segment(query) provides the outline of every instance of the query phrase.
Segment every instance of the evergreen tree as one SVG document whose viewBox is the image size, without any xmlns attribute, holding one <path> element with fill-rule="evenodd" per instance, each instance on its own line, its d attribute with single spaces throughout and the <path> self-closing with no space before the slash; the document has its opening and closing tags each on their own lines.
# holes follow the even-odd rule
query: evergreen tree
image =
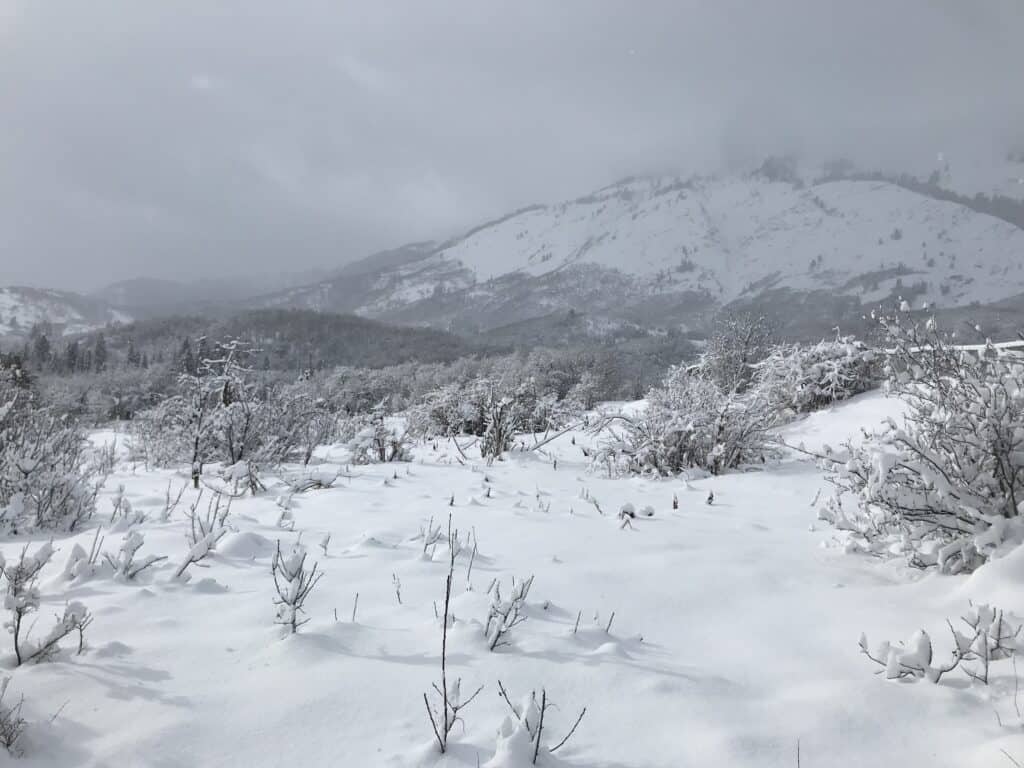
<svg viewBox="0 0 1024 768">
<path fill-rule="evenodd" d="M 107 364 L 107 351 L 105 338 L 103 333 L 99 333 L 96 338 L 92 356 L 93 369 L 97 372 L 102 372 L 106 370 Z"/>
<path fill-rule="evenodd" d="M 33 344 L 33 358 L 40 368 L 49 364 L 51 356 L 51 348 L 49 340 L 44 331 L 35 336 Z"/>
<path fill-rule="evenodd" d="M 79 365 L 80 351 L 79 342 L 75 339 L 66 346 L 64 358 L 64 364 L 66 371 L 70 374 L 74 374 L 78 369 Z"/>
<path fill-rule="evenodd" d="M 134 344 L 134 340 L 129 338 L 126 356 L 126 362 L 128 367 L 133 367 L 138 368 L 141 364 L 141 358 L 139 353 Z"/>
<path fill-rule="evenodd" d="M 197 369 L 203 368 L 213 357 L 213 353 L 210 346 L 209 340 L 205 336 L 199 337 L 196 359 L 196 365 Z"/>
<path fill-rule="evenodd" d="M 192 351 L 192 342 L 187 336 L 183 341 L 179 357 L 179 368 L 180 372 L 192 376 L 196 375 L 197 371 L 197 366 L 195 357 Z"/>
</svg>

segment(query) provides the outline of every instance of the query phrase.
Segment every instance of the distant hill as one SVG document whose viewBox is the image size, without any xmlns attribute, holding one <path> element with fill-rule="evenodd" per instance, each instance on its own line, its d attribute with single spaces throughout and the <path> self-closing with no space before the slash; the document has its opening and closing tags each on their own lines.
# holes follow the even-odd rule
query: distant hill
<svg viewBox="0 0 1024 768">
<path fill-rule="evenodd" d="M 115 308 L 105 301 L 70 292 L 14 286 L 0 289 L 0 342 L 10 346 L 24 342 L 34 325 L 45 324 L 49 326 L 49 335 L 56 337 L 78 334 L 111 324 L 129 322 L 133 318 L 126 312 Z"/>
<path fill-rule="evenodd" d="M 250 299 L 269 292 L 324 279 L 330 272 L 324 268 L 297 272 L 265 273 L 249 273 L 229 278 L 206 278 L 188 281 L 180 281 L 152 278 L 136 278 L 116 282 L 95 292 L 93 297 L 121 309 L 137 318 L 143 318 L 187 314 L 220 315 L 236 311 Z"/>
</svg>

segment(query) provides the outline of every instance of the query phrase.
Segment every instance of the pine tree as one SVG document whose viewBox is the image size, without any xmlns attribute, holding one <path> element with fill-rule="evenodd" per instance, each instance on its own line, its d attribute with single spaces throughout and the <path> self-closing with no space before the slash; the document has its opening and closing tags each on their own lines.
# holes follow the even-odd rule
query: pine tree
<svg viewBox="0 0 1024 768">
<path fill-rule="evenodd" d="M 206 366 L 213 356 L 209 341 L 205 336 L 199 337 L 195 363 L 197 370 Z"/>
<path fill-rule="evenodd" d="M 196 375 L 197 371 L 197 366 L 195 357 L 192 351 L 192 342 L 187 336 L 183 341 L 179 357 L 179 361 L 180 371 L 185 374 L 192 376 Z"/>
<path fill-rule="evenodd" d="M 78 369 L 79 365 L 80 351 L 79 342 L 75 339 L 66 346 L 64 358 L 64 363 L 66 370 L 69 374 L 74 374 Z"/>
<path fill-rule="evenodd" d="M 126 356 L 126 362 L 128 367 L 133 367 L 138 368 L 141 364 L 141 358 L 134 344 L 134 340 L 129 338 Z"/>
<path fill-rule="evenodd" d="M 106 370 L 107 364 L 107 350 L 105 338 L 103 333 L 99 333 L 96 338 L 92 356 L 93 369 L 97 372 L 102 372 Z"/>
<path fill-rule="evenodd" d="M 44 331 L 35 336 L 33 347 L 33 354 L 35 362 L 41 367 L 46 365 L 50 362 L 51 354 L 51 347 L 47 336 Z"/>
</svg>

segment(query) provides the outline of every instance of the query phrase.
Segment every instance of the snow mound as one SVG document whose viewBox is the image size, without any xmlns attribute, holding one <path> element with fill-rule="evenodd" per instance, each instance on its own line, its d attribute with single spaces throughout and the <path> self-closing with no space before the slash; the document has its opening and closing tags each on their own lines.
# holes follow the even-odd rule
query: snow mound
<svg viewBox="0 0 1024 768">
<path fill-rule="evenodd" d="M 225 535 L 217 545 L 217 552 L 224 557 L 251 560 L 271 556 L 275 548 L 276 544 L 263 536 L 254 532 L 233 532 Z"/>
</svg>

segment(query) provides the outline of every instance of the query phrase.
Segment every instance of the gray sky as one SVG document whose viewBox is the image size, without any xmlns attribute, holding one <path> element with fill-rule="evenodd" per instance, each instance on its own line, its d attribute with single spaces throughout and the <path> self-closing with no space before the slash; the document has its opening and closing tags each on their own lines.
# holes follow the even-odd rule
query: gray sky
<svg viewBox="0 0 1024 768">
<path fill-rule="evenodd" d="M 999 153 L 1024 142 L 1024 4 L 1019 0 L 465 0 L 235 0 L 0 0 L 0 284 L 24 283 L 86 290 L 125 276 L 177 277 L 332 266 L 408 240 L 447 236 L 520 205 L 574 197 L 627 174 L 708 171 L 748 165 L 767 153 L 799 152 L 811 157 L 847 155 L 869 166 L 912 170 L 929 166 L 939 150 L 953 156 Z"/>
</svg>

